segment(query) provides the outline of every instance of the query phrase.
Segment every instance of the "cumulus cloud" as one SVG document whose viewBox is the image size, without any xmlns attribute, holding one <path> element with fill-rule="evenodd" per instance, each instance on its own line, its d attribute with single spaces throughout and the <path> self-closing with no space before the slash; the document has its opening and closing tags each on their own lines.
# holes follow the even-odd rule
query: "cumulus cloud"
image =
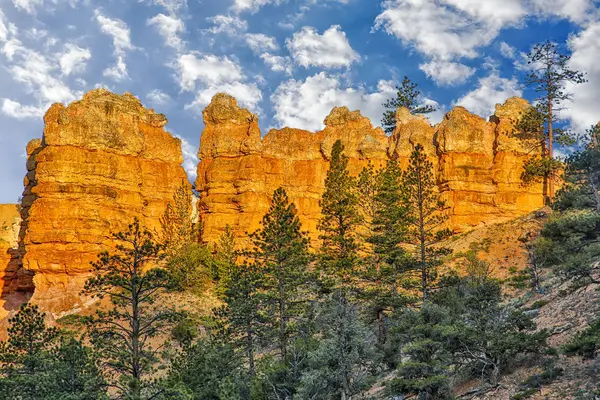
<svg viewBox="0 0 600 400">
<path fill-rule="evenodd" d="M 247 21 L 243 20 L 236 16 L 226 15 L 217 15 L 206 19 L 214 25 L 206 31 L 215 34 L 219 34 L 221 33 L 233 36 L 237 35 L 240 32 L 246 31 L 248 29 L 248 25 Z"/>
<path fill-rule="evenodd" d="M 5 16 L 1 9 L 0 10 L 0 41 L 5 41 L 7 40 L 9 31 L 7 25 Z"/>
<path fill-rule="evenodd" d="M 508 98 L 522 95 L 522 90 L 518 82 L 515 78 L 509 79 L 500 77 L 497 71 L 493 71 L 490 75 L 480 78 L 478 82 L 478 87 L 466 94 L 456 102 L 456 105 L 462 106 L 474 113 L 482 117 L 486 118 L 493 114 L 496 104 L 505 102 Z"/>
<path fill-rule="evenodd" d="M 451 86 L 463 83 L 475 73 L 475 69 L 460 63 L 441 60 L 433 60 L 427 63 L 419 65 L 419 67 L 427 76 L 431 78 L 440 86 Z"/>
<path fill-rule="evenodd" d="M 376 125 L 384 111 L 382 103 L 395 94 L 395 87 L 392 81 L 380 81 L 375 91 L 364 87 L 350 87 L 342 85 L 342 76 L 338 74 L 330 75 L 325 71 L 307 78 L 303 81 L 292 79 L 282 83 L 271 96 L 271 101 L 274 105 L 275 119 L 280 126 L 289 126 L 311 130 L 317 130 L 322 128 L 324 119 L 335 106 L 346 106 L 353 110 L 358 109 Z"/>
<path fill-rule="evenodd" d="M 103 72 L 103 76 L 108 77 L 106 78 L 111 78 L 116 81 L 121 81 L 129 79 L 129 76 L 127 70 L 127 66 L 124 61 L 123 56 L 119 55 L 117 59 L 115 64 L 106 68 Z"/>
<path fill-rule="evenodd" d="M 516 57 L 517 52 L 515 48 L 507 43 L 503 41 L 500 44 L 500 52 L 504 58 L 513 59 Z"/>
<path fill-rule="evenodd" d="M 166 45 L 174 48 L 180 51 L 183 47 L 183 42 L 179 35 L 185 31 L 185 26 L 182 20 L 174 16 L 170 16 L 160 13 L 147 21 L 147 26 L 154 26 L 160 35 L 164 38 Z"/>
<path fill-rule="evenodd" d="M 278 50 L 278 46 L 275 38 L 271 36 L 260 33 L 256 34 L 248 33 L 245 37 L 246 42 L 250 48 L 255 54 L 259 54 L 265 52 Z"/>
<path fill-rule="evenodd" d="M 196 54 L 189 53 L 180 56 L 177 63 L 180 88 L 184 91 L 196 91 L 196 99 L 185 107 L 190 108 L 202 107 L 208 104 L 213 95 L 219 92 L 225 92 L 237 98 L 241 104 L 253 109 L 257 108 L 262 98 L 262 93 L 255 83 L 246 82 L 247 78 L 243 73 L 241 67 L 233 60 L 225 56 L 221 57 L 214 55 L 205 55 L 199 58 Z"/>
<path fill-rule="evenodd" d="M 428 56 L 447 60 L 458 57 L 476 57 L 478 48 L 488 44 L 497 36 L 501 28 L 518 23 L 525 15 L 525 11 L 522 6 L 520 0 L 497 0 L 481 2 L 475 2 L 471 0 L 386 0 L 383 4 L 383 12 L 377 16 L 375 23 L 375 29 L 383 29 L 388 33 L 397 37 L 407 46 L 412 46 L 422 53 Z"/>
<path fill-rule="evenodd" d="M 600 54 L 600 20 L 587 25 L 579 34 L 571 36 L 568 42 L 568 46 L 572 52 L 572 57 L 569 65 L 571 69 L 587 72 L 586 79 L 589 81 L 580 85 L 567 84 L 566 91 L 573 93 L 573 102 L 564 104 L 567 108 L 562 114 L 571 120 L 572 128 L 580 132 L 599 122 L 600 118 L 600 93 L 597 88 L 600 86 L 600 65 L 597 60 L 597 55 Z"/>
<path fill-rule="evenodd" d="M 168 94 L 161 91 L 157 89 L 154 89 L 147 94 L 146 97 L 150 103 L 156 106 L 161 106 L 166 104 L 170 102 L 171 98 Z"/>
<path fill-rule="evenodd" d="M 253 13 L 255 13 L 262 7 L 269 4 L 274 4 L 278 5 L 282 3 L 282 0 L 234 0 L 233 9 L 237 13 L 247 11 Z"/>
<path fill-rule="evenodd" d="M 349 67 L 351 64 L 360 60 L 359 54 L 351 47 L 345 34 L 339 25 L 333 25 L 321 35 L 313 27 L 304 27 L 301 31 L 294 34 L 292 38 L 286 40 L 287 47 L 296 63 L 306 68 L 312 66 L 330 68 L 336 68 Z"/>
<path fill-rule="evenodd" d="M 119 19 L 112 19 L 103 15 L 98 11 L 95 12 L 96 19 L 103 33 L 112 37 L 114 50 L 117 55 L 123 55 L 125 51 L 135 49 L 131 42 L 130 35 L 130 30 L 126 23 Z"/>
<path fill-rule="evenodd" d="M 279 56 L 268 53 L 264 53 L 259 56 L 271 70 L 277 72 L 284 72 L 289 75 L 292 75 L 293 69 L 293 65 L 291 59 L 288 57 Z"/>
<path fill-rule="evenodd" d="M 590 12 L 596 8 L 594 0 L 530 0 L 531 10 L 530 8 L 530 13 L 534 15 L 538 15 L 549 17 L 556 16 L 569 19 L 576 23 L 584 22 L 590 16 Z"/>
<path fill-rule="evenodd" d="M 63 75 L 70 75 L 73 73 L 77 73 L 81 72 L 85 69 L 87 61 L 92 57 L 90 50 L 86 48 L 82 48 L 72 43 L 66 43 L 64 52 L 60 56 L 59 62 Z"/>
<path fill-rule="evenodd" d="M 45 112 L 45 107 L 40 107 L 28 105 L 24 105 L 19 102 L 8 99 L 3 99 L 2 105 L 1 109 L 2 113 L 6 115 L 16 119 L 39 118 L 43 116 Z"/>
<path fill-rule="evenodd" d="M 186 8 L 187 6 L 187 0 L 150 0 L 152 3 L 158 6 L 161 6 L 166 9 L 169 13 L 173 14 L 182 9 Z"/>
<path fill-rule="evenodd" d="M 36 11 L 36 7 L 43 5 L 43 0 L 12 0 L 14 6 L 18 9 L 27 12 L 25 13 L 34 14 Z"/>
</svg>

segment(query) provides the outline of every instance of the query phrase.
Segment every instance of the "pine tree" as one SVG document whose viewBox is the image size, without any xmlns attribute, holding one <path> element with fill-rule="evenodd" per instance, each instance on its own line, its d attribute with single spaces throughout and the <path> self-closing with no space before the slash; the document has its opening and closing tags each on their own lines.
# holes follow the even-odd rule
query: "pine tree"
<svg viewBox="0 0 600 400">
<path fill-rule="evenodd" d="M 325 183 L 325 191 L 320 202 L 322 216 L 317 227 L 321 233 L 319 237 L 322 241 L 319 264 L 321 269 L 328 279 L 332 279 L 335 286 L 345 292 L 352 286 L 352 282 L 356 275 L 356 271 L 359 259 L 359 250 L 358 231 L 361 219 L 358 207 L 358 198 L 355 179 L 351 177 L 347 169 L 348 159 L 343 153 L 344 147 L 339 140 L 334 143 L 332 150 L 330 166 Z"/>
<path fill-rule="evenodd" d="M 403 266 L 406 261 L 406 252 L 402 245 L 407 240 L 407 209 L 401 179 L 402 173 L 396 160 L 389 160 L 384 168 L 376 175 L 375 193 L 374 197 L 375 209 L 373 219 L 373 233 L 368 240 L 374 247 L 374 253 L 379 261 L 375 268 L 371 268 L 367 275 L 372 287 L 369 298 L 375 312 L 377 321 L 378 341 L 383 344 L 386 340 L 385 323 L 385 313 L 399 307 L 405 301 L 398 293 L 398 279 Z"/>
<path fill-rule="evenodd" d="M 247 373 L 251 381 L 256 376 L 256 355 L 266 337 L 266 333 L 272 321 L 268 308 L 265 307 L 266 301 L 264 286 L 263 272 L 254 263 L 250 264 L 236 264 L 230 265 L 229 278 L 224 289 L 223 298 L 225 305 L 215 310 L 215 316 L 218 322 L 223 326 L 224 334 L 232 339 L 238 348 L 242 348 L 248 368 Z"/>
<path fill-rule="evenodd" d="M 357 307 L 349 303 L 347 298 L 340 292 L 335 292 L 319 310 L 316 324 L 323 337 L 317 348 L 309 354 L 309 369 L 303 374 L 298 392 L 298 399 L 349 400 L 363 393 L 371 387 L 375 381 L 375 338 L 371 331 L 359 319 Z"/>
<path fill-rule="evenodd" d="M 540 158 L 532 159 L 525 167 L 523 178 L 525 182 L 543 178 L 545 192 L 547 196 L 546 202 L 550 202 L 554 197 L 554 180 L 560 168 L 560 164 L 554 157 L 554 142 L 561 144 L 572 144 L 573 136 L 567 131 L 556 127 L 557 116 L 562 104 L 572 98 L 572 94 L 566 91 L 566 83 L 579 84 L 586 82 L 583 73 L 569 68 L 570 56 L 561 52 L 557 44 L 549 41 L 536 45 L 527 55 L 527 62 L 531 70 L 523 80 L 524 85 L 533 87 L 536 93 L 540 93 L 536 105 L 529 110 L 518 125 L 518 136 L 523 139 L 534 140 L 542 150 Z"/>
<path fill-rule="evenodd" d="M 165 251 L 169 254 L 175 254 L 179 250 L 185 246 L 197 242 L 197 232 L 196 227 L 193 222 L 193 210 L 192 193 L 189 185 L 186 181 L 182 181 L 180 186 L 175 192 L 173 196 L 173 202 L 168 203 L 165 211 L 160 220 L 162 231 L 160 237 L 160 242 L 165 246 Z"/>
<path fill-rule="evenodd" d="M 164 333 L 174 315 L 171 311 L 157 304 L 158 295 L 170 285 L 169 275 L 165 269 L 155 266 L 161 258 L 163 246 L 155 243 L 151 233 L 140 226 L 139 220 L 135 219 L 126 232 L 121 232 L 114 235 L 115 242 L 119 243 L 114 254 L 105 251 L 99 255 L 99 261 L 92 263 L 97 274 L 86 282 L 85 293 L 101 298 L 108 297 L 113 307 L 107 311 L 98 310 L 95 315 L 89 317 L 88 324 L 92 343 L 103 364 L 111 374 L 111 383 L 115 386 L 122 397 L 134 400 L 153 398 L 159 390 L 153 387 L 151 380 L 155 371 L 155 367 L 159 359 L 160 344 L 153 341 Z"/>
<path fill-rule="evenodd" d="M 563 211 L 569 209 L 588 209 L 600 213 L 600 124 L 589 129 L 585 136 L 586 146 L 580 151 L 576 152 L 567 158 L 564 176 L 565 183 L 562 189 L 558 192 L 556 201 L 553 205 L 554 208 Z"/>
<path fill-rule="evenodd" d="M 382 126 L 387 134 L 392 134 L 396 127 L 396 112 L 399 107 L 407 107 L 412 114 L 425 114 L 433 112 L 437 110 L 433 105 L 423 105 L 419 103 L 421 100 L 421 94 L 417 87 L 418 85 L 414 83 L 406 76 L 405 76 L 400 86 L 396 87 L 397 92 L 396 97 L 386 101 L 383 105 L 387 110 L 384 114 L 382 121 Z"/>
<path fill-rule="evenodd" d="M 263 275 L 265 289 L 268 297 L 267 301 L 275 303 L 275 318 L 278 326 L 277 333 L 279 352 L 284 361 L 287 357 L 287 349 L 291 326 L 300 315 L 302 311 L 302 304 L 307 301 L 305 287 L 309 280 L 307 268 L 310 261 L 310 257 L 308 249 L 308 240 L 301 230 L 301 225 L 296 213 L 296 208 L 289 200 L 284 189 L 280 188 L 274 192 L 270 208 L 262 221 L 262 228 L 250 236 L 255 249 L 249 254 L 253 261 L 257 264 Z"/>
<path fill-rule="evenodd" d="M 377 192 L 377 174 L 371 162 L 369 162 L 367 166 L 362 169 L 358 177 L 357 185 L 358 193 L 358 207 L 361 218 L 361 224 L 359 230 L 359 236 L 362 247 L 363 261 L 369 268 L 376 268 L 380 261 L 378 256 L 375 253 L 374 245 L 370 242 L 370 238 L 374 235 L 374 220 L 377 208 L 377 205 L 375 197 Z"/>
<path fill-rule="evenodd" d="M 406 203 L 408 211 L 407 218 L 409 225 L 407 242 L 415 248 L 415 262 L 408 266 L 407 272 L 417 272 L 420 276 L 420 285 L 423 301 L 427 300 L 431 287 L 436 278 L 438 267 L 442 264 L 442 259 L 450 253 L 450 249 L 438 246 L 440 242 L 452 234 L 448 229 L 443 229 L 443 225 L 446 219 L 443 213 L 445 209 L 445 204 L 440 198 L 433 173 L 433 166 L 424 153 L 422 145 L 417 145 L 411 155 L 409 167 L 405 172 L 402 180 L 406 196 Z"/>
<path fill-rule="evenodd" d="M 79 400 L 106 399 L 106 385 L 96 360 L 88 349 L 79 341 L 73 338 L 64 338 L 59 336 L 60 332 L 56 329 L 47 327 L 44 321 L 44 314 L 40 312 L 36 305 L 24 304 L 16 315 L 9 319 L 9 338 L 0 348 L 0 399 L 8 399 L 35 400 L 39 399 L 58 400 L 66 399 Z"/>
</svg>

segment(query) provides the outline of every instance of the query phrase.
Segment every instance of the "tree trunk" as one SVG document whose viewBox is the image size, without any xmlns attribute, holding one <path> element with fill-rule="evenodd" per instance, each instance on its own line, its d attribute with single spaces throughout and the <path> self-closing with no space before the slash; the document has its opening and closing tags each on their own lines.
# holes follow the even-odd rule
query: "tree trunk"
<svg viewBox="0 0 600 400">
<path fill-rule="evenodd" d="M 281 271 L 280 269 L 279 286 L 279 315 L 280 319 L 279 328 L 279 333 L 280 347 L 282 360 L 286 361 L 287 353 L 286 326 L 285 305 L 285 291 Z"/>
<path fill-rule="evenodd" d="M 253 335 L 252 330 L 251 323 L 247 323 L 247 329 L 246 336 L 247 346 L 246 350 L 249 364 L 249 374 L 252 379 L 255 375 L 255 363 L 254 358 L 253 339 Z"/>
<path fill-rule="evenodd" d="M 549 113 L 548 118 L 548 156 L 552 161 L 553 157 L 553 109 L 552 98 L 549 94 L 548 99 L 548 109 Z M 548 179 L 549 191 L 549 197 L 551 201 L 554 199 L 554 186 L 553 177 L 549 175 Z"/>
</svg>

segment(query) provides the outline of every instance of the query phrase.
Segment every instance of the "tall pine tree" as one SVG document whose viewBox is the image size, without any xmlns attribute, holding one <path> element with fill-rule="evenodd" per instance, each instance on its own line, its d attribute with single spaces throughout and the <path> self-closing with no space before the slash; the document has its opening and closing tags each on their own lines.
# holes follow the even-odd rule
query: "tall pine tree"
<svg viewBox="0 0 600 400">
<path fill-rule="evenodd" d="M 275 304 L 274 313 L 276 317 L 278 347 L 282 359 L 286 360 L 288 343 L 293 324 L 303 311 L 302 304 L 308 300 L 305 289 L 309 279 L 307 267 L 310 261 L 310 255 L 308 249 L 308 240 L 302 231 L 300 221 L 296 214 L 296 207 L 291 203 L 284 189 L 280 188 L 274 192 L 270 208 L 262 221 L 262 228 L 250 236 L 255 247 L 250 256 L 263 273 L 264 287 L 269 301 Z"/>
<path fill-rule="evenodd" d="M 438 246 L 441 241 L 450 236 L 451 232 L 442 227 L 446 219 L 443 213 L 445 208 L 445 203 L 441 200 L 433 173 L 433 165 L 427 158 L 421 145 L 417 145 L 411 155 L 409 167 L 403 175 L 403 183 L 405 191 L 409 225 L 408 234 L 408 243 L 413 246 L 415 261 L 408 266 L 408 272 L 417 272 L 420 278 L 420 285 L 423 301 L 427 300 L 432 285 L 436 278 L 438 268 L 441 264 L 443 257 L 451 253 L 450 249 Z"/>
<path fill-rule="evenodd" d="M 361 221 L 361 217 L 358 208 L 358 197 L 356 187 L 356 179 L 350 175 L 347 169 L 348 159 L 343 153 L 344 147 L 339 140 L 334 143 L 332 150 L 330 166 L 325 183 L 325 191 L 320 202 L 322 215 L 318 225 L 322 242 L 319 261 L 321 270 L 327 278 L 332 280 L 333 285 L 344 292 L 350 288 L 355 277 L 359 260 L 359 253 L 358 229 Z"/>
<path fill-rule="evenodd" d="M 565 144 L 571 144 L 574 138 L 568 131 L 556 126 L 558 113 L 561 109 L 562 104 L 572 98 L 572 94 L 566 91 L 567 83 L 580 84 L 585 82 L 584 73 L 569 68 L 569 63 L 571 56 L 562 52 L 556 43 L 549 41 L 535 45 L 527 55 L 527 62 L 530 67 L 529 71 L 523 80 L 524 84 L 533 88 L 535 92 L 540 94 L 536 101 L 536 105 L 527 112 L 517 126 L 517 136 L 527 140 L 533 140 L 541 148 L 541 158 L 534 158 L 526 165 L 523 177 L 525 182 L 533 181 L 539 179 L 543 180 L 547 203 L 554 199 L 554 181 L 561 165 L 554 157 L 554 143 Z"/>
</svg>

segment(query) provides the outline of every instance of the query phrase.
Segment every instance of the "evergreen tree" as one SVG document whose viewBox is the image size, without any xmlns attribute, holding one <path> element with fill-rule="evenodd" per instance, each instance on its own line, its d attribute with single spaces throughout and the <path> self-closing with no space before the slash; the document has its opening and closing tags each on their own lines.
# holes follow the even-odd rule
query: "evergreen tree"
<svg viewBox="0 0 600 400">
<path fill-rule="evenodd" d="M 119 243 L 114 254 L 105 251 L 99 255 L 99 261 L 92 263 L 97 274 L 86 282 L 85 293 L 101 298 L 108 297 L 113 307 L 107 311 L 99 310 L 88 319 L 91 341 L 104 366 L 110 374 L 111 383 L 123 398 L 136 400 L 153 398 L 159 390 L 153 387 L 152 382 L 161 347 L 160 341 L 155 342 L 165 330 L 174 315 L 171 311 L 157 304 L 158 295 L 169 286 L 170 281 L 167 271 L 155 265 L 160 260 L 163 246 L 155 243 L 151 233 L 141 227 L 139 222 L 136 218 L 126 232 L 121 232 L 114 235 L 115 242 Z"/>
<path fill-rule="evenodd" d="M 541 150 L 541 158 L 534 158 L 526 165 L 523 180 L 527 182 L 542 178 L 548 203 L 554 198 L 554 180 L 560 168 L 560 164 L 554 157 L 554 142 L 561 144 L 571 144 L 573 140 L 572 135 L 567 131 L 556 126 L 557 116 L 563 102 L 572 99 L 572 94 L 567 92 L 565 88 L 567 83 L 580 84 L 585 82 L 583 73 L 569 68 L 569 61 L 571 57 L 561 51 L 556 43 L 547 41 L 536 45 L 527 55 L 527 62 L 530 67 L 529 72 L 523 81 L 524 85 L 533 87 L 536 93 L 540 93 L 535 106 L 530 109 L 522 119 L 518 127 L 518 137 L 536 142 Z"/>
<path fill-rule="evenodd" d="M 163 245 L 166 253 L 171 255 L 176 253 L 185 246 L 196 242 L 198 234 L 196 227 L 193 223 L 193 214 L 194 216 L 192 197 L 192 193 L 188 182 L 182 180 L 181 184 L 175 192 L 173 196 L 173 201 L 167 204 L 167 208 L 160 220 L 162 231 L 160 237 L 160 241 Z"/>
<path fill-rule="evenodd" d="M 433 173 L 433 166 L 424 153 L 422 145 L 417 145 L 411 155 L 408 169 L 404 172 L 402 181 L 404 186 L 406 203 L 408 211 L 407 218 L 409 225 L 407 242 L 414 247 L 415 261 L 408 264 L 407 272 L 417 272 L 420 279 L 420 285 L 423 301 L 427 299 L 430 290 L 437 275 L 437 269 L 442 263 L 442 258 L 451 253 L 450 249 L 438 246 L 440 242 L 451 235 L 451 231 L 442 228 L 446 219 L 443 213 L 445 209 L 445 204 L 440 198 Z"/>
<path fill-rule="evenodd" d="M 307 268 L 310 261 L 307 238 L 301 231 L 301 225 L 296 213 L 296 208 L 289 200 L 284 189 L 280 188 L 274 192 L 270 208 L 262 221 L 262 228 L 250 236 L 254 245 L 254 250 L 249 254 L 263 274 L 263 283 L 268 302 L 273 302 L 275 306 L 274 314 L 277 326 L 277 338 L 279 351 L 282 359 L 286 360 L 288 341 L 295 321 L 302 314 L 302 304 L 308 300 L 308 294 L 305 289 L 309 279 Z"/>
<path fill-rule="evenodd" d="M 420 310 L 405 309 L 395 317 L 392 332 L 392 341 L 399 349 L 400 358 L 396 370 L 397 376 L 388 384 L 388 390 L 392 395 L 407 394 L 412 394 L 417 396 L 419 400 L 439 400 L 452 398 L 450 386 L 451 368 L 454 361 L 451 347 L 454 331 L 449 313 L 444 308 L 427 302 Z"/>
<path fill-rule="evenodd" d="M 101 372 L 89 349 L 73 338 L 59 338 L 59 332 L 54 328 L 48 328 L 44 322 L 44 316 L 35 305 L 23 304 L 16 315 L 9 319 L 9 338 L 0 348 L 0 399 L 15 400 L 35 400 L 39 399 L 60 400 L 93 400 L 106 399 L 106 386 Z"/>
<path fill-rule="evenodd" d="M 369 299 L 374 309 L 377 321 L 378 340 L 381 345 L 386 340 L 385 321 L 385 313 L 397 308 L 404 303 L 404 298 L 398 294 L 398 281 L 402 268 L 406 261 L 406 251 L 402 246 L 407 238 L 407 209 L 401 179 L 402 173 L 396 160 L 389 160 L 384 168 L 376 175 L 375 194 L 374 198 L 375 206 L 373 221 L 373 233 L 368 240 L 374 247 L 375 255 L 380 262 L 368 271 L 368 281 L 372 284 L 369 293 Z"/>
<path fill-rule="evenodd" d="M 373 268 L 377 269 L 380 261 L 379 257 L 375 253 L 374 244 L 369 240 L 374 234 L 374 220 L 377 208 L 376 198 L 377 188 L 377 174 L 371 162 L 369 162 L 367 166 L 362 169 L 358 177 L 357 185 L 358 195 L 358 208 L 360 213 L 361 221 L 359 232 L 360 241 L 362 246 L 361 250 L 363 254 L 363 263 L 369 268 Z"/>
<path fill-rule="evenodd" d="M 564 187 L 558 192 L 556 201 L 553 205 L 554 208 L 563 211 L 569 209 L 588 209 L 600 213 L 600 124 L 589 129 L 584 138 L 587 142 L 584 148 L 567 158 L 564 174 Z"/>
<path fill-rule="evenodd" d="M 322 271 L 328 279 L 332 280 L 335 287 L 345 292 L 352 287 L 352 283 L 356 276 L 359 259 L 359 250 L 358 231 L 361 219 L 358 209 L 358 198 L 355 179 L 351 177 L 347 169 L 348 159 L 343 153 L 344 148 L 340 140 L 334 143 L 332 150 L 330 166 L 325 182 L 325 191 L 320 202 L 322 216 L 318 225 L 322 242 L 319 264 Z"/>
<path fill-rule="evenodd" d="M 230 225 L 226 225 L 225 232 L 220 237 L 215 249 L 216 256 L 213 271 L 213 280 L 216 281 L 216 290 L 218 297 L 222 299 L 226 297 L 226 293 L 230 284 L 232 271 L 236 268 L 238 253 L 235 249 L 235 238 Z"/>
<path fill-rule="evenodd" d="M 342 293 L 336 291 L 321 308 L 317 317 L 317 325 L 322 337 L 316 349 L 309 354 L 309 370 L 303 374 L 298 392 L 298 398 L 302 399 L 345 400 L 350 400 L 363 393 L 371 387 L 375 380 L 376 365 L 374 361 L 376 357 L 374 350 L 375 339 L 372 333 L 359 319 L 357 310 Z"/>
<path fill-rule="evenodd" d="M 256 376 L 256 352 L 263 346 L 268 328 L 272 321 L 271 317 L 268 313 L 264 288 L 263 272 L 254 264 L 232 264 L 229 272 L 230 274 L 223 294 L 224 306 L 215 310 L 215 316 L 224 329 L 224 335 L 231 338 L 234 342 L 237 348 L 241 348 L 244 354 L 248 368 L 247 373 L 251 381 Z"/>
<path fill-rule="evenodd" d="M 407 107 L 412 114 L 425 114 L 433 112 L 437 110 L 433 105 L 424 105 L 420 104 L 421 98 L 421 94 L 417 87 L 418 85 L 414 83 L 406 76 L 405 76 L 400 86 L 396 87 L 397 93 L 395 97 L 386 101 L 383 105 L 387 110 L 384 114 L 382 121 L 382 126 L 387 134 L 393 133 L 396 127 L 396 113 L 398 108 L 403 107 Z"/>
</svg>

